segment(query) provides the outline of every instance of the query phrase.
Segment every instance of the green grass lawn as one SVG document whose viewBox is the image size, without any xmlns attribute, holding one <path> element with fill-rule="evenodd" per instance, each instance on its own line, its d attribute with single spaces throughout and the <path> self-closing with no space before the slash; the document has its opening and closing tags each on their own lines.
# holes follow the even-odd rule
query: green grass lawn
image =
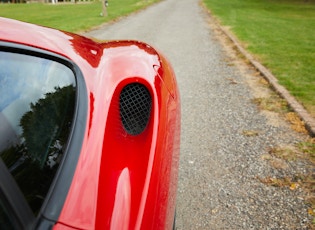
<svg viewBox="0 0 315 230">
<path fill-rule="evenodd" d="M 101 17 L 100 14 L 102 11 L 102 4 L 100 1 L 84 2 L 74 4 L 70 3 L 46 4 L 35 3 L 23 4 L 0 4 L 0 16 L 3 17 L 11 18 L 59 29 L 71 32 L 80 32 L 101 24 L 105 22 L 113 20 L 145 7 L 160 0 L 109 0 L 108 15 L 107 17 Z"/>
<path fill-rule="evenodd" d="M 306 108 L 315 118 L 315 0 L 203 0 L 206 5 L 210 10 L 219 20 L 224 25 L 229 26 L 230 30 L 234 33 L 248 50 L 267 67 L 272 71 L 282 85 L 286 87 Z"/>
</svg>

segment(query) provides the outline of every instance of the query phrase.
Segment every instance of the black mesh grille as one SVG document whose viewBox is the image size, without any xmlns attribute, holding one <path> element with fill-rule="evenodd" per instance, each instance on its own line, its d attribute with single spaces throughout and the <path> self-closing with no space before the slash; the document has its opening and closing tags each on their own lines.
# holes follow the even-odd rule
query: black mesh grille
<svg viewBox="0 0 315 230">
<path fill-rule="evenodd" d="M 129 134 L 134 135 L 138 135 L 144 131 L 148 123 L 150 116 L 152 104 L 151 96 L 148 90 L 144 85 L 138 83 L 134 83 L 128 85 L 124 87 L 120 95 L 120 114 L 122 122 L 124 128 Z"/>
</svg>

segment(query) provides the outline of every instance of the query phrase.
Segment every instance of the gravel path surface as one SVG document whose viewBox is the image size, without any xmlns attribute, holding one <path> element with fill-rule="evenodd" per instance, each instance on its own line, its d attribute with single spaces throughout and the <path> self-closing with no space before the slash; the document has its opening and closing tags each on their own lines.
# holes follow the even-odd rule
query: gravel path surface
<svg viewBox="0 0 315 230">
<path fill-rule="evenodd" d="M 216 37 L 209 16 L 202 7 L 198 0 L 165 0 L 139 13 L 134 14 L 115 23 L 106 25 L 86 35 L 100 39 L 135 39 L 145 41 L 164 53 L 169 59 L 173 66 L 176 73 L 182 100 L 182 128 L 180 170 L 177 203 L 177 218 L 176 223 L 177 229 L 307 229 L 307 225 L 310 220 L 304 200 L 304 194 L 300 188 L 291 190 L 287 187 L 275 187 L 264 184 L 257 178 L 280 178 L 306 172 L 310 169 L 305 162 L 296 161 L 292 162 L 285 162 L 268 154 L 270 148 L 281 146 L 291 146 L 306 137 L 292 131 L 287 123 L 270 112 L 260 111 L 252 101 L 257 95 L 265 94 L 267 89 L 255 83 L 253 88 L 253 82 L 259 81 L 257 74 L 249 68 L 239 68 L 231 58 Z"/>
</svg>

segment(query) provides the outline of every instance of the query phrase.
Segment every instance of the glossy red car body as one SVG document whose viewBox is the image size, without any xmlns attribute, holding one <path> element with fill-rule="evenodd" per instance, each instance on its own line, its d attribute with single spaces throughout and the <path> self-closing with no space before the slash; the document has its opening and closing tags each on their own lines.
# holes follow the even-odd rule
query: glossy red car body
<svg viewBox="0 0 315 230">
<path fill-rule="evenodd" d="M 81 125 L 85 128 L 83 142 L 77 144 L 82 146 L 67 195 L 57 219 L 53 219 L 55 229 L 172 229 L 174 219 L 179 157 L 180 107 L 179 94 L 173 70 L 167 60 L 159 53 L 149 45 L 135 41 L 120 41 L 98 42 L 78 35 L 2 18 L 0 18 L 0 41 L 19 44 L 57 54 L 75 63 L 81 71 L 85 82 L 87 99 L 87 116 Z M 146 86 L 152 96 L 152 109 L 148 125 L 140 135 L 130 135 L 124 129 L 120 120 L 119 109 L 119 95 L 124 86 L 134 82 L 138 82 Z"/>
</svg>

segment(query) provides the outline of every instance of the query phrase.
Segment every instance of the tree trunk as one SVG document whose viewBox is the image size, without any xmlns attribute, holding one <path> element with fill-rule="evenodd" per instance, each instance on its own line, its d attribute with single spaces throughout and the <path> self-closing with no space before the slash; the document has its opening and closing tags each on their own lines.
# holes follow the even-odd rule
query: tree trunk
<svg viewBox="0 0 315 230">
<path fill-rule="evenodd" d="M 102 15 L 103 17 L 107 17 L 108 15 L 107 11 L 106 0 L 102 0 L 102 7 L 103 11 L 102 9 Z"/>
</svg>

